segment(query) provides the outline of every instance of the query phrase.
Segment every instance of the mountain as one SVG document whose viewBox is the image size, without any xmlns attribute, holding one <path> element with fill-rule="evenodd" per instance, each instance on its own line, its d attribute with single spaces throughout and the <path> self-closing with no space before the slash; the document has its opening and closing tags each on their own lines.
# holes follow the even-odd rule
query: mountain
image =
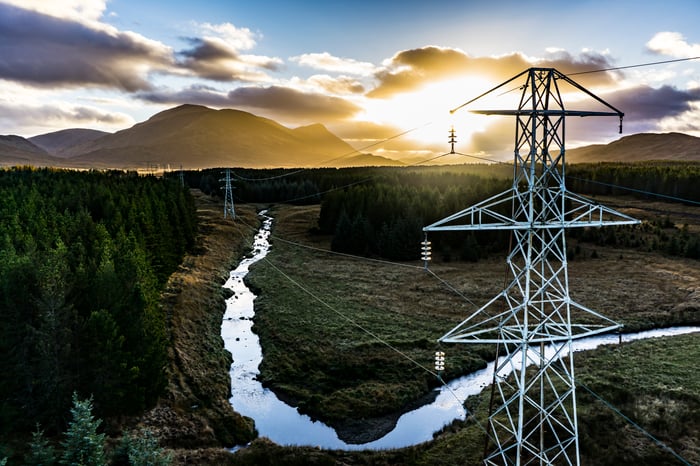
<svg viewBox="0 0 700 466">
<path fill-rule="evenodd" d="M 217 110 L 195 105 L 183 105 L 159 113 L 133 127 L 63 149 L 62 156 L 67 157 L 65 163 L 75 167 L 112 168 L 147 168 L 155 165 L 195 169 L 213 167 L 235 166 L 255 168 L 272 167 L 338 166 L 355 165 L 383 165 L 400 163 L 388 159 L 366 155 L 359 159 L 352 147 L 319 124 L 290 129 L 272 120 L 234 109 Z"/>
<path fill-rule="evenodd" d="M 66 153 L 72 148 L 110 134 L 107 132 L 89 129 L 67 129 L 28 138 L 28 140 L 52 155 L 59 157 L 66 157 Z"/>
<path fill-rule="evenodd" d="M 573 149 L 566 149 L 566 160 L 570 163 L 601 162 L 605 161 L 632 162 L 655 160 L 700 161 L 700 138 L 685 134 L 673 133 L 641 133 L 623 137 L 606 145 L 601 144 L 591 145 Z"/>
<path fill-rule="evenodd" d="M 57 158 L 53 157 L 44 150 L 26 139 L 15 135 L 5 135 L 0 137 L 0 166 L 30 165 L 35 166 L 56 166 L 60 165 L 61 160 Z"/>
</svg>

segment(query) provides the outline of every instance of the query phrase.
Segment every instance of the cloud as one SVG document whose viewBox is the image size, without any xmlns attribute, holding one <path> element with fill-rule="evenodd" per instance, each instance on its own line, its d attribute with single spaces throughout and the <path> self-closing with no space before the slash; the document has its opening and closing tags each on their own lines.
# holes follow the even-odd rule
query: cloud
<svg viewBox="0 0 700 466">
<path fill-rule="evenodd" d="M 234 50 L 251 50 L 256 44 L 256 34 L 247 28 L 239 28 L 229 22 L 220 24 L 202 23 L 194 23 L 195 28 L 199 30 L 206 36 L 219 38 Z"/>
<path fill-rule="evenodd" d="M 135 97 L 142 100 L 150 103 L 163 104 L 172 104 L 176 105 L 183 104 L 196 104 L 220 108 L 230 105 L 227 93 L 210 86 L 202 85 L 193 85 L 179 90 L 173 90 L 165 88 L 153 89 L 148 91 L 135 93 Z"/>
<path fill-rule="evenodd" d="M 472 57 L 457 49 L 430 46 L 421 48 L 401 51 L 385 62 L 384 67 L 374 74 L 379 84 L 366 94 L 370 98 L 388 98 L 395 94 L 413 91 L 429 83 L 466 75 L 485 77 L 497 82 L 504 81 L 533 66 L 550 68 L 555 68 L 566 74 L 613 67 L 608 57 L 598 53 L 586 51 L 577 57 L 557 49 L 551 49 L 546 57 L 538 59 L 529 58 L 519 52 L 497 57 Z M 575 80 L 583 85 L 600 84 L 611 84 L 616 75 L 608 73 L 595 73 L 583 76 Z"/>
<path fill-rule="evenodd" d="M 659 32 L 652 37 L 646 44 L 646 49 L 655 54 L 666 55 L 678 58 L 684 58 L 700 56 L 700 44 L 689 44 L 681 34 L 677 32 Z"/>
<path fill-rule="evenodd" d="M 286 118 L 291 117 L 309 121 L 323 121 L 349 118 L 359 112 L 360 108 L 354 104 L 341 98 L 317 93 L 307 93 L 280 86 L 273 86 L 269 87 L 240 87 L 228 93 L 228 98 L 232 104 L 262 110 Z"/>
<path fill-rule="evenodd" d="M 345 94 L 359 94 L 364 93 L 365 89 L 364 85 L 359 81 L 351 77 L 344 76 L 334 77 L 327 75 L 315 75 L 308 78 L 307 83 L 316 88 L 334 95 Z"/>
<path fill-rule="evenodd" d="M 3 0 L 3 3 L 13 5 L 21 8 L 56 17 L 73 21 L 85 23 L 96 23 L 102 16 L 106 8 L 107 0 L 53 0 L 49 1 L 43 0 Z"/>
<path fill-rule="evenodd" d="M 329 128 L 335 134 L 349 142 L 353 141 L 353 145 L 360 147 L 391 138 L 405 131 L 393 125 L 388 125 L 365 121 L 350 121 L 346 120 L 329 126 Z"/>
<path fill-rule="evenodd" d="M 120 113 L 112 113 L 92 107 L 54 104 L 38 105 L 16 105 L 0 104 L 0 123 L 3 127 L 26 128 L 36 128 L 39 133 L 45 129 L 52 130 L 56 128 L 93 126 L 94 125 L 116 127 L 123 127 L 134 123 L 130 116 Z"/>
<path fill-rule="evenodd" d="M 362 62 L 352 59 L 335 57 L 327 52 L 321 53 L 310 53 L 289 58 L 291 61 L 299 63 L 301 65 L 328 72 L 339 73 L 362 76 L 371 76 L 376 70 L 375 64 L 367 62 Z"/>
<path fill-rule="evenodd" d="M 107 26 L 103 29 L 97 29 L 83 24 L 0 3 L 0 78 L 21 82 L 37 86 L 57 86 L 66 87 L 91 86 L 113 88 L 128 91 L 149 89 L 148 74 L 153 71 L 166 69 L 172 65 L 170 48 L 132 32 L 121 32 Z"/>
<path fill-rule="evenodd" d="M 240 55 L 237 51 L 221 40 L 214 38 L 187 38 L 186 40 L 192 45 L 191 49 L 182 51 L 178 53 L 183 58 L 178 65 L 183 68 L 202 78 L 218 81 L 231 81 L 254 82 L 263 81 L 268 78 L 267 74 L 260 70 L 276 70 L 281 64 L 280 60 L 272 58 L 249 55 Z"/>
<path fill-rule="evenodd" d="M 256 45 L 255 35 L 248 28 L 238 28 L 229 23 L 217 24 L 204 23 L 194 25 L 203 35 L 203 37 L 189 37 L 185 38 L 192 48 L 178 52 L 180 59 L 178 66 L 187 70 L 197 76 L 214 81 L 225 81 L 257 82 L 270 81 L 266 71 L 278 71 L 284 63 L 279 58 L 256 55 L 242 54 L 241 51 L 248 50 Z"/>
<path fill-rule="evenodd" d="M 681 90 L 671 86 L 657 88 L 641 85 L 621 90 L 598 95 L 604 100 L 624 112 L 623 129 L 624 134 L 661 131 L 665 128 L 685 128 L 689 131 L 697 131 L 697 125 L 693 125 L 691 116 L 700 103 L 700 89 Z M 578 118 L 568 117 L 566 131 L 566 146 L 570 147 L 613 140 L 621 136 L 618 131 L 619 121 L 615 116 L 608 117 L 592 117 Z M 485 151 L 490 153 L 513 148 L 513 140 L 515 128 L 514 117 L 500 117 L 500 120 L 491 125 L 482 133 L 476 133 L 472 139 L 472 149 Z M 571 109 L 597 111 L 602 110 L 597 102 L 589 99 L 566 107 Z"/>
<path fill-rule="evenodd" d="M 222 92 L 210 87 L 200 86 L 193 86 L 181 91 L 160 90 L 138 93 L 137 97 L 149 102 L 177 104 L 188 103 L 207 105 L 220 108 L 227 107 L 233 107 L 264 115 L 268 117 L 287 121 L 306 122 L 328 122 L 350 118 L 360 111 L 359 107 L 344 99 L 319 93 L 304 92 L 282 86 L 258 87 L 239 87 L 227 93 Z"/>
</svg>

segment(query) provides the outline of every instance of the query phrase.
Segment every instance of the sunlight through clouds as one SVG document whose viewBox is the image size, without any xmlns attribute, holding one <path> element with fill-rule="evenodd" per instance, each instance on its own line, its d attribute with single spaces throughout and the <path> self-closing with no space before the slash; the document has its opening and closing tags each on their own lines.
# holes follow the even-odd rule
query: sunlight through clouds
<svg viewBox="0 0 700 466">
<path fill-rule="evenodd" d="M 376 70 L 376 66 L 371 63 L 357 61 L 352 59 L 335 57 L 327 52 L 321 53 L 312 53 L 304 54 L 299 56 L 291 57 L 290 60 L 301 65 L 325 71 L 363 76 L 371 76 Z"/>
</svg>

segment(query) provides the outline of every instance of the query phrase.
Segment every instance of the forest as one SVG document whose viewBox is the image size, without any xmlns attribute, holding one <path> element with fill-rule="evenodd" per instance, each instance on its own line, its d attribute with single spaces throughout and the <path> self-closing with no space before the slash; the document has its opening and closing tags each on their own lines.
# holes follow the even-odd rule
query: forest
<svg viewBox="0 0 700 466">
<path fill-rule="evenodd" d="M 508 164 L 466 164 L 457 166 L 334 168 L 292 170 L 288 169 L 260 170 L 232 169 L 236 202 L 310 204 L 322 204 L 317 233 L 333 235 L 332 250 L 358 255 L 379 257 L 392 260 L 414 260 L 419 258 L 423 227 L 509 188 L 512 184 L 512 166 Z M 687 201 L 698 203 L 697 187 L 700 183 L 700 164 L 677 162 L 644 162 L 633 164 L 607 163 L 570 165 L 566 167 L 567 190 L 586 196 L 615 196 L 629 199 Z M 569 232 L 572 238 L 597 245 L 613 245 L 639 248 L 648 251 L 659 251 L 677 256 L 700 259 L 700 236 L 681 225 L 674 225 L 665 220 L 662 212 L 655 221 L 643 222 L 641 226 L 578 230 Z M 503 252 L 508 245 L 508 234 L 503 232 L 471 232 L 466 234 L 445 233 L 432 238 L 434 255 L 444 260 L 476 261 L 493 252 Z M 188 172 L 187 183 L 209 193 L 222 195 L 220 186 L 221 170 L 206 170 L 201 172 Z M 580 251 L 573 247 L 568 252 L 573 259 Z"/>
<path fill-rule="evenodd" d="M 185 252 L 193 248 L 197 225 L 194 204 L 189 192 L 178 183 L 124 172 L 71 171 L 24 168 L 0 170 L 0 345 L 0 437 L 33 432 L 39 425 L 49 436 L 63 431 L 73 396 L 93 400 L 96 415 L 103 418 L 137 413 L 155 402 L 166 382 L 163 370 L 168 345 L 167 316 L 159 304 L 159 294 L 167 278 L 179 265 Z"/>
</svg>

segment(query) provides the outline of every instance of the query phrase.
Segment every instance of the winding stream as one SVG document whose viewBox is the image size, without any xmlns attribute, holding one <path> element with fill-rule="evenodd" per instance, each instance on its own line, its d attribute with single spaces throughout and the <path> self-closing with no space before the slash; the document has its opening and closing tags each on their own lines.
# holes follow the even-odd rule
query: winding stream
<svg viewBox="0 0 700 466">
<path fill-rule="evenodd" d="M 262 210 L 263 225 L 255 237 L 251 256 L 243 259 L 224 285 L 234 293 L 228 300 L 221 331 L 226 349 L 234 356 L 230 371 L 232 386 L 232 393 L 229 401 L 237 412 L 254 419 L 259 435 L 268 438 L 279 445 L 317 446 L 323 448 L 352 450 L 401 448 L 431 440 L 435 432 L 456 419 L 464 419 L 465 413 L 461 403 L 469 396 L 476 395 L 492 381 L 494 362 L 490 363 L 486 368 L 452 381 L 446 386 L 441 387 L 437 396 L 433 402 L 406 413 L 400 417 L 394 429 L 381 438 L 365 444 L 349 444 L 339 439 L 335 431 L 319 421 L 314 421 L 278 399 L 276 395 L 256 380 L 262 358 L 262 352 L 257 335 L 252 332 L 255 296 L 242 281 L 251 265 L 265 257 L 270 249 L 268 240 L 272 219 Z M 700 327 L 676 327 L 622 335 L 622 341 L 628 341 L 663 336 L 700 332 Z M 605 344 L 614 344 L 618 342 L 618 335 L 604 335 L 574 341 L 573 351 L 589 350 Z"/>
</svg>

